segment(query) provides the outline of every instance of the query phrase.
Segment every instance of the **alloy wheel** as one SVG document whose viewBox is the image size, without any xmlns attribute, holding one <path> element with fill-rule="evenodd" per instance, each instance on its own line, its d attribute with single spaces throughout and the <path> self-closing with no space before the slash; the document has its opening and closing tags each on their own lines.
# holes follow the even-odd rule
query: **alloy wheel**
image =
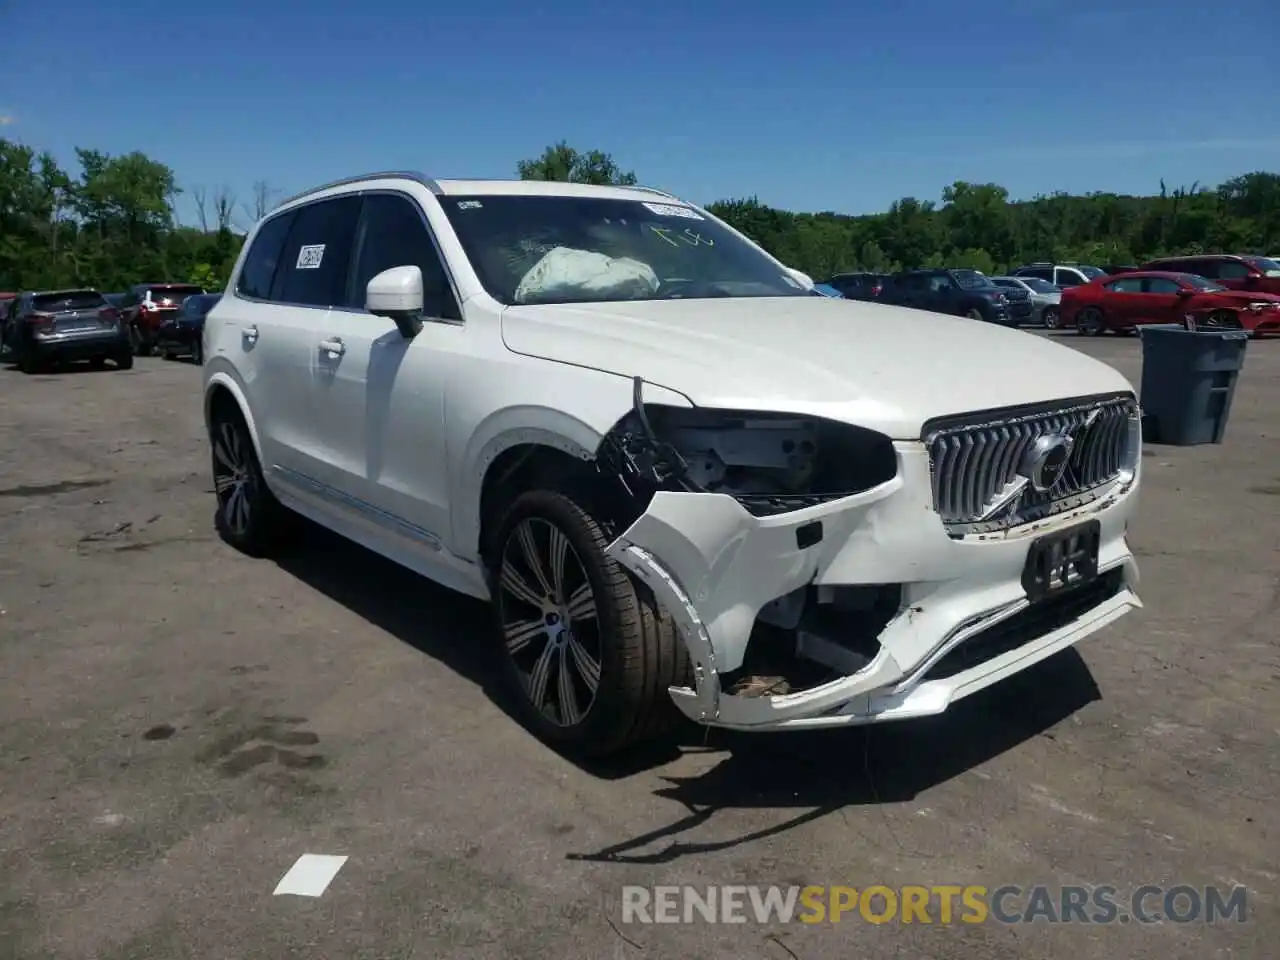
<svg viewBox="0 0 1280 960">
<path fill-rule="evenodd" d="M 213 439 L 214 486 L 220 509 L 228 529 L 238 536 L 242 536 L 249 530 L 252 519 L 252 495 L 256 486 L 256 479 L 246 447 L 247 439 L 233 421 L 223 420 L 216 427 Z"/>
<path fill-rule="evenodd" d="M 602 640 L 594 590 L 584 564 L 563 531 L 548 520 L 531 516 L 514 527 L 503 546 L 497 594 L 504 647 L 521 679 L 528 700 L 544 719 L 563 728 L 582 723 L 595 702 L 601 676 Z"/>
</svg>

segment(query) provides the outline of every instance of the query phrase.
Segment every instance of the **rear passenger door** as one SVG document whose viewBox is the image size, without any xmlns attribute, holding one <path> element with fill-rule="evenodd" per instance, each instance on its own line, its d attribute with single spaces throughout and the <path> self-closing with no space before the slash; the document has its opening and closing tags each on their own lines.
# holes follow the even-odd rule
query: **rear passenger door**
<svg viewBox="0 0 1280 960">
<path fill-rule="evenodd" d="M 327 340 L 334 350 L 322 350 L 313 401 L 314 414 L 326 424 L 334 469 L 353 498 L 357 522 L 402 536 L 433 551 L 448 540 L 448 471 L 443 429 L 446 375 L 466 340 L 460 308 L 418 201 L 398 192 L 365 193 L 355 244 L 345 302 L 327 315 Z M 423 277 L 424 302 L 423 329 L 411 340 L 406 340 L 391 319 L 370 314 L 365 308 L 366 287 L 374 276 L 392 267 L 418 265 Z"/>
<path fill-rule="evenodd" d="M 252 325 L 252 352 L 259 354 L 260 394 L 267 398 L 264 405 L 276 460 L 270 468 L 308 500 L 320 497 L 325 503 L 317 504 L 331 509 L 341 486 L 340 471 L 335 469 L 330 427 L 314 408 L 315 387 L 327 334 L 326 321 L 331 307 L 344 302 L 349 263 L 360 206 L 360 196 L 351 194 L 311 202 L 293 209 L 287 233 L 271 283 L 269 302 L 257 315 Z"/>
</svg>

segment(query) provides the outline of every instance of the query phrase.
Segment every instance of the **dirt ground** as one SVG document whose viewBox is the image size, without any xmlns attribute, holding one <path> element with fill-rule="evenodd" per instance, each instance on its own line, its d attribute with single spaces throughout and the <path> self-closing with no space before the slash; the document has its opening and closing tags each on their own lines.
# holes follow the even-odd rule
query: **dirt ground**
<svg viewBox="0 0 1280 960">
<path fill-rule="evenodd" d="M 609 769 L 581 769 L 544 748 L 511 720 L 494 688 L 485 611 L 319 530 L 281 561 L 247 560 L 217 540 L 197 367 L 144 358 L 131 372 L 0 373 L 0 958 L 429 958 L 912 958 L 1206 958 L 1274 955 L 1280 858 L 1277 617 L 1280 604 L 1280 342 L 1251 344 L 1225 445 L 1145 450 L 1142 504 L 1131 536 L 1142 565 L 1145 609 L 1035 669 L 926 722 L 824 733 L 732 736 L 694 731 Z M 872 925 L 852 914 L 838 925 L 623 925 L 622 884 L 1033 885 L 1246 885 L 1246 923 Z M 350 857 L 321 898 L 272 896 L 279 878 L 305 852 Z M 1135 340 L 1062 341 L 1111 362 L 1136 382 L 1140 361 Z"/>
</svg>

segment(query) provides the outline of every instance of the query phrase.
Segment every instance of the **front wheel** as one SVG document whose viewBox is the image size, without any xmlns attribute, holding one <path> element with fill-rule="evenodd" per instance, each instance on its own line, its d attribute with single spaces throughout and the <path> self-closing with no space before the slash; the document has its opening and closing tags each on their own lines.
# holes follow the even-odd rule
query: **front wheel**
<svg viewBox="0 0 1280 960">
<path fill-rule="evenodd" d="M 644 588 L 635 584 L 625 570 L 605 555 L 609 540 L 596 521 L 572 499 L 558 492 L 533 491 L 516 498 L 501 524 L 489 564 L 494 605 L 507 677 L 527 723 L 544 742 L 590 758 L 602 756 L 661 732 L 679 718 L 667 687 L 689 683 L 689 659 L 673 623 Z"/>
<path fill-rule="evenodd" d="M 1096 308 L 1091 307 L 1081 310 L 1077 317 L 1076 329 L 1079 336 L 1098 336 L 1105 330 L 1105 323 L 1101 311 Z"/>
<path fill-rule="evenodd" d="M 1229 310 L 1215 310 L 1207 316 L 1203 324 L 1203 329 L 1220 330 L 1241 330 L 1241 325 L 1235 313 Z"/>
<path fill-rule="evenodd" d="M 1054 307 L 1047 307 L 1044 311 L 1042 316 L 1044 325 L 1047 329 L 1056 330 L 1060 328 L 1060 313 L 1058 308 Z"/>
<path fill-rule="evenodd" d="M 966 312 L 967 317 L 972 320 L 981 321 L 986 320 L 979 308 L 973 308 Z"/>
</svg>

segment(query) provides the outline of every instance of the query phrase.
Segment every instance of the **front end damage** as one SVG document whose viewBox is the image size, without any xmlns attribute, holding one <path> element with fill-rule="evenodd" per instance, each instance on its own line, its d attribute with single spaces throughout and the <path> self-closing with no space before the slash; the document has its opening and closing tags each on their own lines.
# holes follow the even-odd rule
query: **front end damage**
<svg viewBox="0 0 1280 960">
<path fill-rule="evenodd" d="M 1124 538 L 1138 480 L 1137 410 L 1128 396 L 1097 398 L 1038 412 L 945 424 L 919 441 L 895 441 L 849 425 L 789 415 L 644 406 L 637 380 L 635 409 L 603 442 L 596 458 L 599 471 L 618 482 L 628 505 L 607 553 L 649 587 L 676 623 L 694 664 L 693 686 L 669 691 L 684 714 L 703 724 L 745 729 L 772 729 L 865 723 L 937 714 L 957 700 L 1048 657 L 1137 608 L 1137 567 Z M 1030 545 L 1085 524 L 1095 531 L 1096 559 L 1086 578 L 1032 599 L 1026 578 Z M 1076 444 L 1062 489 L 1021 493 L 1026 451 L 1050 428 Z M 979 450 L 961 476 L 947 457 L 967 444 Z M 976 505 L 973 517 L 949 498 L 951 481 Z M 981 500 L 981 482 L 990 486 L 998 510 Z"/>
</svg>

